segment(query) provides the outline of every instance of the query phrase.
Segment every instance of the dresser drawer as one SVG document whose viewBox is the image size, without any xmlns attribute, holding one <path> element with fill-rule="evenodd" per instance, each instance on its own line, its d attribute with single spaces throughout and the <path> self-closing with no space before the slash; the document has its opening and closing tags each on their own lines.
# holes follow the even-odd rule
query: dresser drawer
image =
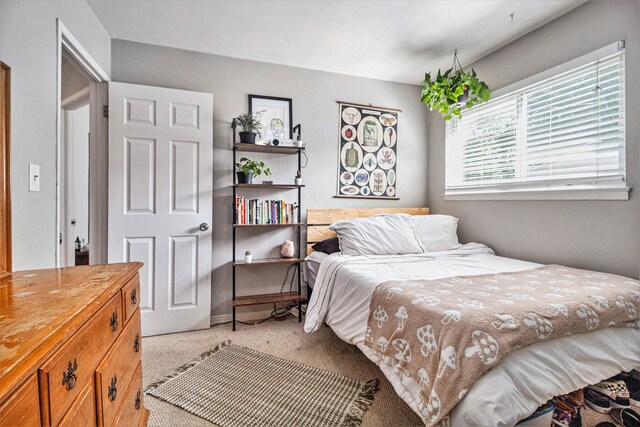
<svg viewBox="0 0 640 427">
<path fill-rule="evenodd" d="M 93 381 L 89 381 L 81 391 L 77 399 L 73 403 L 71 407 L 58 426 L 59 427 L 96 426 L 96 417 L 95 400 L 94 385 Z"/>
<path fill-rule="evenodd" d="M 125 320 L 124 323 L 128 322 L 137 308 L 139 307 L 140 299 L 140 281 L 139 276 L 137 273 L 136 276 L 125 285 L 122 289 L 122 295 L 124 315 Z"/>
<path fill-rule="evenodd" d="M 98 425 L 111 426 L 125 398 L 130 382 L 141 359 L 140 336 L 140 315 L 136 312 L 131 320 L 125 327 L 122 334 L 116 341 L 96 370 L 96 400 L 98 408 Z"/>
<path fill-rule="evenodd" d="M 118 427 L 135 427 L 139 425 L 142 416 L 144 412 L 144 403 L 142 385 L 142 371 L 141 364 L 139 364 L 134 374 L 130 384 L 122 406 L 116 418 L 114 425 Z"/>
<path fill-rule="evenodd" d="M 0 405 L 0 426 L 5 427 L 31 427 L 40 426 L 40 413 L 38 389 L 36 376 L 34 374 L 28 379 L 12 394 Z"/>
<path fill-rule="evenodd" d="M 118 293 L 81 327 L 77 334 L 71 337 L 39 371 L 41 393 L 45 397 L 42 412 L 44 425 L 57 425 L 79 394 L 84 385 L 93 379 L 94 371 L 122 329 L 122 305 L 120 292 Z"/>
</svg>

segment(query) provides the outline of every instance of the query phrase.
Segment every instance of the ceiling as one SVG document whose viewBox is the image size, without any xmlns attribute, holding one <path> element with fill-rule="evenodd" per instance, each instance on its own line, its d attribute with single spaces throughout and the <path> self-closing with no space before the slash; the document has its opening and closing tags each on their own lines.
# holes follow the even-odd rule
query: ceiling
<svg viewBox="0 0 640 427">
<path fill-rule="evenodd" d="M 586 0 L 295 0 L 86 0 L 112 38 L 128 40 L 240 58 L 392 81 L 417 84 L 424 78 L 424 72 L 450 67 L 453 51 L 458 48 L 462 65 L 470 63 L 578 6 Z"/>
</svg>

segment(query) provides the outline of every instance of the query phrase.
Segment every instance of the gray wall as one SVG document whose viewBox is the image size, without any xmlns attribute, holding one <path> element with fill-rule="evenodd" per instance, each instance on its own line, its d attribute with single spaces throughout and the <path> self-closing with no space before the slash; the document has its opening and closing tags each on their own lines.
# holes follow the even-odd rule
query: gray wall
<svg viewBox="0 0 640 427">
<path fill-rule="evenodd" d="M 303 208 L 426 206 L 427 151 L 424 109 L 419 102 L 419 88 L 414 86 L 218 56 L 119 40 L 112 40 L 112 77 L 115 81 L 209 92 L 214 94 L 214 170 L 213 270 L 212 309 L 214 315 L 229 314 L 231 294 L 231 250 L 232 230 L 231 223 L 232 145 L 231 118 L 248 110 L 248 93 L 293 98 L 294 123 L 301 123 L 309 160 L 308 167 L 303 170 L 303 180 L 307 186 L 303 192 Z M 405 110 L 399 118 L 398 179 L 398 201 L 335 199 L 338 146 L 338 108 L 336 100 L 377 105 Z M 238 233 L 248 237 L 238 245 L 237 252 L 241 257 L 245 249 L 251 249 L 255 257 L 278 256 L 278 245 L 291 236 L 287 231 L 253 233 L 242 229 Z M 278 290 L 284 278 L 285 268 L 263 269 L 241 275 L 242 291 Z M 274 172 L 273 182 L 292 182 L 295 171 L 295 157 L 281 158 L 261 155 Z M 295 192 L 279 194 L 263 192 L 245 193 L 261 197 L 293 199 Z"/>
<path fill-rule="evenodd" d="M 640 198 L 637 193 L 639 182 L 640 94 L 640 1 L 591 1 L 566 14 L 473 64 L 480 77 L 495 90 L 619 40 L 627 38 L 626 63 L 626 114 L 627 174 L 628 186 L 635 188 L 628 201 L 443 201 L 445 137 L 444 122 L 437 113 L 428 113 L 429 145 L 428 182 L 430 207 L 433 213 L 444 213 L 460 217 L 460 236 L 462 241 L 475 241 L 487 243 L 501 255 L 545 263 L 556 263 L 638 277 L 640 252 Z"/>
<path fill-rule="evenodd" d="M 56 18 L 60 18 L 65 25 L 108 74 L 110 69 L 110 38 L 96 17 L 84 1 L 64 0 L 52 1 L 0 0 L 0 59 L 12 68 L 11 173 L 13 251 L 13 270 L 55 267 L 56 231 L 56 79 L 57 71 Z M 41 192 L 28 192 L 28 163 L 40 164 Z"/>
</svg>

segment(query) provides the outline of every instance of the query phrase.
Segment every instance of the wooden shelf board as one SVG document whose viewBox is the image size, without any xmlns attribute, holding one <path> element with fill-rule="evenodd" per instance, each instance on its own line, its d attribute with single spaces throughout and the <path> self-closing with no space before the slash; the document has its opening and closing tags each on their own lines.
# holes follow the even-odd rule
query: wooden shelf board
<svg viewBox="0 0 640 427">
<path fill-rule="evenodd" d="M 284 184 L 234 184 L 231 186 L 238 188 L 268 188 L 287 189 L 291 189 L 302 188 L 306 185 Z"/>
<path fill-rule="evenodd" d="M 251 263 L 247 263 L 243 261 L 237 261 L 231 264 L 234 266 L 249 266 L 247 267 L 269 264 L 286 264 L 299 263 L 305 261 L 300 258 L 263 258 L 261 259 L 254 259 Z"/>
<path fill-rule="evenodd" d="M 259 294 L 253 295 L 249 295 L 236 297 L 232 304 L 235 306 L 244 306 L 283 302 L 292 302 L 306 299 L 303 295 L 296 292 L 284 292 L 282 293 Z"/>
<path fill-rule="evenodd" d="M 243 228 L 248 227 L 301 227 L 305 225 L 304 223 L 290 223 L 286 224 L 233 224 L 233 227 Z"/>
<path fill-rule="evenodd" d="M 255 144 L 240 143 L 236 143 L 233 147 L 236 151 L 251 152 L 278 153 L 281 154 L 295 154 L 302 150 L 302 147 L 288 146 L 275 146 Z"/>
</svg>

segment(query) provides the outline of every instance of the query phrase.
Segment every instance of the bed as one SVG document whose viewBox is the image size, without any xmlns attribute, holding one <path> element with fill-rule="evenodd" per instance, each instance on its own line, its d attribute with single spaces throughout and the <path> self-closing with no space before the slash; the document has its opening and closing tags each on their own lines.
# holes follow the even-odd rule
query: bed
<svg viewBox="0 0 640 427">
<path fill-rule="evenodd" d="M 503 273 L 516 274 L 542 268 L 539 264 L 496 256 L 490 248 L 482 244 L 470 243 L 449 251 L 404 255 L 392 255 L 342 256 L 338 254 L 310 256 L 311 268 L 315 269 L 313 291 L 307 311 L 305 331 L 311 333 L 326 323 L 343 340 L 356 346 L 371 360 L 378 365 L 398 394 L 428 425 L 435 424 L 430 422 L 418 397 L 421 387 L 419 377 L 399 376 L 394 366 L 384 363 L 379 353 L 366 344 L 371 301 L 375 291 L 382 283 L 394 281 L 436 280 L 455 277 L 478 277 Z M 640 331 L 636 317 L 635 327 L 607 327 L 587 332 L 546 340 L 512 351 L 476 381 L 445 417 L 437 422 L 454 426 L 483 425 L 511 426 L 530 415 L 539 406 L 554 396 L 564 394 L 625 371 L 640 367 Z M 308 231 L 308 254 L 313 243 L 336 235 L 327 226 L 333 222 L 345 219 L 360 218 L 386 213 L 429 214 L 426 208 L 406 209 L 329 209 L 309 210 L 307 215 Z M 633 287 L 640 287 L 637 281 L 629 281 Z M 634 297 L 640 297 L 640 293 L 633 289 Z"/>
</svg>

